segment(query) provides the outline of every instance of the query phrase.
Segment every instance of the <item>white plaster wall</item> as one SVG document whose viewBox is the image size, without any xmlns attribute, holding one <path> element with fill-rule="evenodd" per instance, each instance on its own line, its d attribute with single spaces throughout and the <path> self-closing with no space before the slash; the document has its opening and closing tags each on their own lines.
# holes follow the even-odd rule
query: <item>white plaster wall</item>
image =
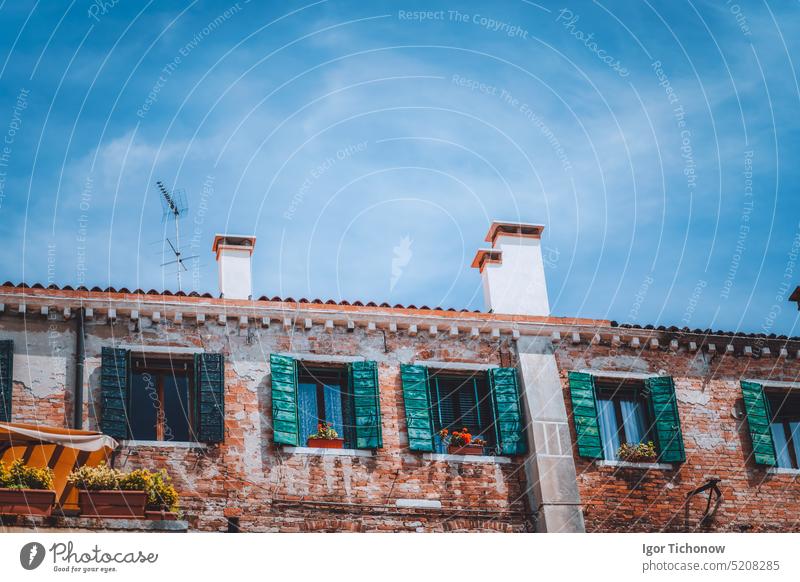
<svg viewBox="0 0 800 582">
<path fill-rule="evenodd" d="M 219 287 L 225 298 L 234 299 L 248 299 L 252 294 L 251 271 L 251 249 L 234 249 L 224 248 L 220 253 L 219 260 Z"/>
<path fill-rule="evenodd" d="M 485 305 L 496 313 L 545 316 L 550 314 L 540 239 L 501 236 L 497 238 L 495 247 L 502 251 L 502 263 L 487 263 L 482 273 Z"/>
</svg>

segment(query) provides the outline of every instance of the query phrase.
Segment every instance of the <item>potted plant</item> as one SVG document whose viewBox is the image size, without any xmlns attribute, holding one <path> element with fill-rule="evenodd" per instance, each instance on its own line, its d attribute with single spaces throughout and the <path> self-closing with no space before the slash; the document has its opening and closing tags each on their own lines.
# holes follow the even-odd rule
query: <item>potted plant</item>
<svg viewBox="0 0 800 582">
<path fill-rule="evenodd" d="M 344 439 L 340 437 L 330 422 L 319 422 L 317 432 L 309 436 L 307 442 L 307 447 L 342 449 L 344 448 Z"/>
<path fill-rule="evenodd" d="M 20 458 L 8 466 L 0 461 L 0 515 L 11 515 L 50 516 L 55 502 L 55 492 L 53 488 L 53 472 L 49 467 L 37 468 L 28 466 Z"/>
<path fill-rule="evenodd" d="M 161 470 L 150 474 L 147 489 L 147 503 L 145 513 L 147 519 L 154 520 L 173 520 L 178 519 L 179 505 L 179 496 L 166 471 L 162 468 Z"/>
<path fill-rule="evenodd" d="M 438 434 L 442 441 L 446 444 L 449 454 L 460 455 L 483 455 L 484 446 L 487 444 L 483 439 L 474 439 L 467 428 L 465 427 L 460 431 L 455 431 L 450 432 L 447 428 L 442 429 Z"/>
<path fill-rule="evenodd" d="M 651 440 L 646 443 L 630 444 L 624 443 L 618 448 L 617 455 L 620 460 L 628 462 L 639 462 L 644 463 L 657 461 L 658 456 L 654 444 Z"/>
<path fill-rule="evenodd" d="M 147 496 L 146 488 L 147 484 L 145 471 L 140 470 L 125 474 L 108 466 L 103 462 L 95 467 L 83 466 L 72 471 L 67 481 L 79 490 L 79 503 L 81 515 L 87 517 L 136 518 L 144 517 L 144 513 Z"/>
</svg>

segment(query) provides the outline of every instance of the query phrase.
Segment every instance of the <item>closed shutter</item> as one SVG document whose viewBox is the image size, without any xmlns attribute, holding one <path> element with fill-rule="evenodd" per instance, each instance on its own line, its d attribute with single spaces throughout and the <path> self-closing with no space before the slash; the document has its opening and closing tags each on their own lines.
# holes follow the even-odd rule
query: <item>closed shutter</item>
<svg viewBox="0 0 800 582">
<path fill-rule="evenodd" d="M 760 465 L 775 466 L 777 462 L 774 443 L 770 427 L 770 413 L 762 385 L 757 383 L 742 381 L 741 386 L 750 434 L 755 462 Z"/>
<path fill-rule="evenodd" d="M 355 447 L 361 449 L 375 449 L 383 447 L 380 406 L 379 387 L 377 368 L 377 363 L 373 361 L 353 362 L 350 367 L 351 388 L 353 396 L 354 418 L 356 440 Z"/>
<path fill-rule="evenodd" d="M 663 462 L 685 462 L 685 452 L 674 385 L 672 378 L 667 376 L 650 378 L 646 382 L 650 409 L 654 423 L 654 429 L 656 440 L 659 450 L 659 460 Z"/>
<path fill-rule="evenodd" d="M 515 455 L 524 454 L 527 450 L 524 427 L 524 419 L 521 411 L 520 400 L 517 382 L 517 372 L 515 368 L 496 368 L 489 371 L 490 384 L 496 412 L 495 425 L 497 429 L 498 447 L 501 453 L 505 455 Z"/>
<path fill-rule="evenodd" d="M 427 451 L 433 451 L 433 432 L 428 387 L 427 369 L 423 366 L 409 365 L 401 365 L 401 374 L 409 444 L 410 450 Z"/>
<path fill-rule="evenodd" d="M 101 351 L 101 394 L 102 398 L 101 407 L 101 429 L 103 433 L 118 439 L 127 439 L 129 425 L 127 411 L 130 381 L 130 357 L 129 350 L 118 348 L 103 347 Z"/>
<path fill-rule="evenodd" d="M 568 377 L 572 406 L 573 421 L 575 426 L 578 454 L 583 457 L 597 459 L 603 459 L 603 451 L 599 428 L 593 375 L 577 372 L 569 372 Z"/>
<path fill-rule="evenodd" d="M 11 417 L 12 392 L 13 384 L 13 340 L 0 340 L 0 422 L 11 422 Z"/>
<path fill-rule="evenodd" d="M 195 380 L 196 388 L 195 395 L 198 412 L 197 416 L 198 422 L 197 438 L 200 442 L 219 443 L 224 441 L 224 358 L 222 354 L 212 353 L 195 354 Z"/>
<path fill-rule="evenodd" d="M 294 446 L 299 446 L 299 434 L 297 384 L 297 363 L 292 357 L 270 354 L 272 408 L 273 422 L 274 442 Z"/>
</svg>

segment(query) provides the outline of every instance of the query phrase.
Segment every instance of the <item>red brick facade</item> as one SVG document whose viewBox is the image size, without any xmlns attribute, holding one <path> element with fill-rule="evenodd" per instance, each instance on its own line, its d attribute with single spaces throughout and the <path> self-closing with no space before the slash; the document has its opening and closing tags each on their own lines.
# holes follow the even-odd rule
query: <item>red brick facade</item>
<svg viewBox="0 0 800 582">
<path fill-rule="evenodd" d="M 743 378 L 795 381 L 800 371 L 795 342 L 770 340 L 771 351 L 744 356 L 747 339 L 735 338 L 735 353 L 723 355 L 732 336 L 686 336 L 673 346 L 669 332 L 615 328 L 606 321 L 572 320 L 429 310 L 270 302 L 227 302 L 212 299 L 2 288 L 6 309 L 0 317 L 0 339 L 15 340 L 12 421 L 70 426 L 75 367 L 74 311 L 81 301 L 96 300 L 86 327 L 85 428 L 99 429 L 99 357 L 102 346 L 132 345 L 147 349 L 192 348 L 225 354 L 225 440 L 221 445 L 123 444 L 114 461 L 122 469 L 167 467 L 181 493 L 184 512 L 192 530 L 225 531 L 234 526 L 244 531 L 535 531 L 538 512 L 521 456 L 471 462 L 436 457 L 409 450 L 399 365 L 416 360 L 517 366 L 515 342 L 520 334 L 542 336 L 552 345 L 562 382 L 586 531 L 797 531 L 800 490 L 796 474 L 778 474 L 754 463 L 739 383 Z M 370 454 L 323 456 L 287 450 L 272 440 L 269 354 L 281 352 L 362 357 L 378 362 L 384 447 Z M 666 374 L 674 377 L 687 461 L 659 468 L 605 466 L 577 455 L 567 372 L 586 369 Z M 686 503 L 687 493 L 713 478 L 721 478 L 722 501 L 713 518 L 700 523 L 708 495 L 699 496 Z M 397 500 L 439 501 L 441 507 L 402 507 Z M 630 346 L 633 335 L 641 338 L 641 347 Z M 781 357 L 779 344 L 788 347 L 789 357 Z M 714 341 L 718 353 L 709 353 L 707 344 Z"/>
</svg>

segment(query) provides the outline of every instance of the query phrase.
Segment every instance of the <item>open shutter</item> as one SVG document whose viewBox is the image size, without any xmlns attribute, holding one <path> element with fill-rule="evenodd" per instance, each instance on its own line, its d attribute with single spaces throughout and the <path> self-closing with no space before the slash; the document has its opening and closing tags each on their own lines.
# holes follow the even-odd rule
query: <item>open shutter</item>
<svg viewBox="0 0 800 582">
<path fill-rule="evenodd" d="M 197 438 L 200 442 L 219 443 L 224 441 L 224 358 L 222 354 L 214 353 L 195 354 L 196 399 L 198 412 L 197 416 L 198 422 Z"/>
<path fill-rule="evenodd" d="M 127 406 L 129 399 L 130 373 L 130 361 L 129 350 L 118 348 L 103 347 L 101 351 L 101 388 L 102 402 L 101 427 L 102 432 L 117 439 L 127 439 L 129 423 L 127 413 Z"/>
<path fill-rule="evenodd" d="M 762 385 L 757 383 L 742 381 L 741 386 L 750 434 L 755 462 L 760 465 L 775 466 L 777 462 L 774 443 L 770 427 L 770 417 L 769 410 Z"/>
<path fill-rule="evenodd" d="M 489 376 L 492 394 L 495 406 L 496 423 L 498 439 L 498 444 L 501 454 L 508 455 L 515 455 L 524 454 L 527 449 L 527 443 L 525 437 L 523 417 L 521 411 L 520 400 L 517 382 L 517 372 L 515 368 L 497 368 L 489 370 Z"/>
<path fill-rule="evenodd" d="M 409 444 L 410 450 L 427 451 L 433 451 L 433 430 L 431 416 L 427 370 L 424 366 L 410 365 L 401 365 L 401 374 Z"/>
<path fill-rule="evenodd" d="M 272 408 L 273 422 L 274 442 L 294 446 L 299 446 L 299 434 L 297 384 L 297 364 L 293 358 L 274 354 L 270 354 Z"/>
<path fill-rule="evenodd" d="M 381 420 L 377 363 L 373 361 L 353 362 L 350 367 L 351 388 L 353 395 L 355 434 L 355 447 L 361 449 L 375 449 L 383 447 Z"/>
<path fill-rule="evenodd" d="M 648 378 L 646 385 L 649 394 L 648 400 L 654 424 L 655 439 L 659 449 L 659 460 L 663 462 L 685 462 L 685 454 L 673 379 L 667 376 Z"/>
<path fill-rule="evenodd" d="M 13 379 L 13 340 L 0 340 L 0 422 L 11 422 L 11 410 Z"/>
<path fill-rule="evenodd" d="M 572 406 L 573 421 L 575 426 L 578 454 L 583 457 L 598 459 L 603 459 L 603 451 L 599 428 L 593 375 L 577 372 L 569 372 L 568 376 Z"/>
</svg>

